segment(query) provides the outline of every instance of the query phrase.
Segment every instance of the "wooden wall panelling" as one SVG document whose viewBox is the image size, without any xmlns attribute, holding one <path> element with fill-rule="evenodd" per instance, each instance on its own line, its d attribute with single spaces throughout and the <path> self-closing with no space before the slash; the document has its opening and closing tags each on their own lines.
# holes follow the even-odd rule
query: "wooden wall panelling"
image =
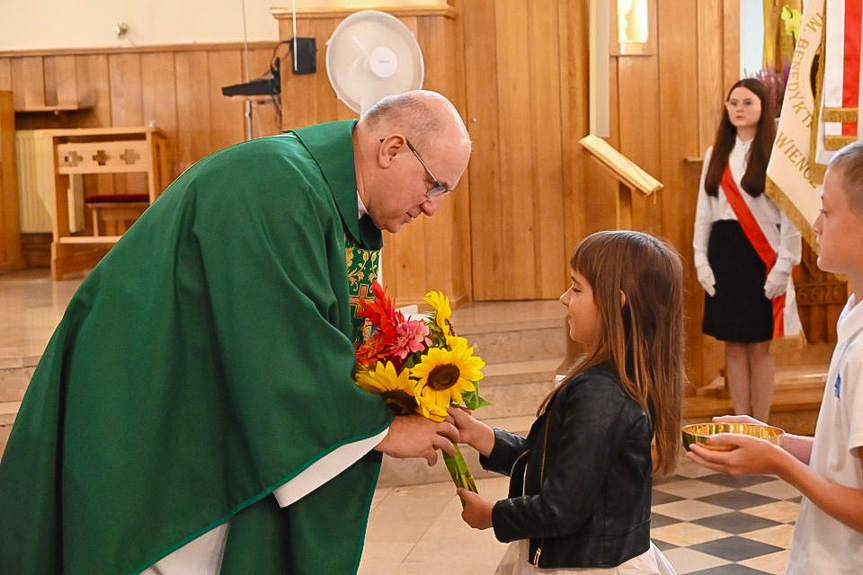
<svg viewBox="0 0 863 575">
<path fill-rule="evenodd" d="M 15 109 L 36 108 L 44 107 L 46 104 L 45 99 L 44 70 L 42 57 L 38 56 L 12 58 L 12 72 Z"/>
<path fill-rule="evenodd" d="M 498 87 L 500 113 L 498 127 L 501 145 L 499 151 L 501 182 L 502 219 L 499 223 L 499 242 L 495 248 L 503 250 L 503 275 L 487 278 L 499 289 L 494 299 L 528 299 L 536 297 L 534 285 L 537 268 L 535 257 L 535 203 L 532 172 L 535 155 L 530 136 L 534 119 L 530 115 L 531 83 L 533 79 L 533 64 L 529 56 L 528 15 L 527 2 L 523 0 L 506 0 L 497 2 L 496 20 Z M 486 244 L 483 249 L 493 248 Z"/>
<path fill-rule="evenodd" d="M 723 54 L 725 38 L 724 34 L 723 9 L 724 0 L 703 0 L 697 4 L 698 72 L 697 76 L 698 90 L 698 119 L 699 141 L 696 156 L 701 157 L 708 146 L 712 145 L 722 114 L 722 96 L 716 96 L 725 92 L 725 59 L 716 56 Z M 723 28 L 718 30 L 717 25 Z"/>
<path fill-rule="evenodd" d="M 530 131 L 534 158 L 531 188 L 536 206 L 533 223 L 534 241 L 534 258 L 537 268 L 534 277 L 533 293 L 536 298 L 557 298 L 566 285 L 569 275 L 561 272 L 561 260 L 566 260 L 566 250 L 564 237 L 562 155 L 560 123 L 561 108 L 560 55 L 559 45 L 557 0 L 543 0 L 528 3 L 528 43 L 531 66 L 530 97 L 530 114 L 533 121 Z"/>
<path fill-rule="evenodd" d="M 167 178 L 170 182 L 182 171 L 180 165 L 176 151 L 178 131 L 178 115 L 176 91 L 175 62 L 175 55 L 171 52 L 141 53 L 142 113 L 142 119 L 143 125 L 153 125 L 163 131 L 166 137 L 165 145 L 167 158 L 163 160 L 167 162 Z"/>
<path fill-rule="evenodd" d="M 76 125 L 73 127 L 106 127 L 112 125 L 110 92 L 111 88 L 107 54 L 89 54 L 75 56 L 75 67 L 79 96 L 90 105 L 91 109 L 75 116 Z"/>
<path fill-rule="evenodd" d="M 498 92 L 498 63 L 496 35 L 487 32 L 496 28 L 496 2 L 492 0 L 476 0 L 466 4 L 462 15 L 465 46 L 465 88 L 468 125 L 473 142 L 473 150 L 468 176 L 470 187 L 470 224 L 473 294 L 475 299 L 484 300 L 500 297 L 502 278 L 510 270 L 504 269 L 504 250 L 509 246 L 503 240 L 500 228 L 503 219 L 502 178 L 500 170 L 500 136 L 498 129 L 500 106 Z"/>
<path fill-rule="evenodd" d="M 723 97 L 733 84 L 740 79 L 740 29 L 741 25 L 740 16 L 740 4 L 738 0 L 723 0 L 722 28 L 722 55 L 724 74 L 724 88 L 722 92 Z"/>
<path fill-rule="evenodd" d="M 472 282 L 471 273 L 472 261 L 470 248 L 471 244 L 470 222 L 471 218 L 470 204 L 471 192 L 469 174 L 465 173 L 458 185 L 458 192 L 448 201 L 454 212 L 452 220 L 454 228 L 452 245 L 453 295 L 457 300 L 468 300 L 472 298 Z M 462 22 L 458 19 L 444 19 L 446 45 L 451 47 L 451 55 L 446 59 L 447 69 L 446 92 L 458 109 L 470 132 L 471 126 L 466 113 L 465 68 L 465 55 Z M 463 9 L 462 2 L 450 2 L 458 11 Z"/>
<path fill-rule="evenodd" d="M 617 56 L 617 68 L 618 72 L 617 93 L 618 105 L 617 122 L 620 127 L 620 137 L 619 150 L 652 175 L 660 174 L 660 143 L 658 67 L 658 58 L 655 54 L 645 56 Z M 639 193 L 634 193 L 632 199 L 632 228 L 647 231 L 662 235 L 661 218 L 662 196 L 668 191 L 664 188 L 656 196 L 646 197 Z"/>
<path fill-rule="evenodd" d="M 175 53 L 175 69 L 178 116 L 178 128 L 176 150 L 180 171 L 184 170 L 217 148 L 213 147 L 211 126 L 209 64 L 206 50 Z"/>
<path fill-rule="evenodd" d="M 244 81 L 242 61 L 242 52 L 238 50 L 214 50 L 207 53 L 209 86 L 209 98 L 210 102 L 208 124 L 211 128 L 211 148 L 215 151 L 244 141 L 246 130 L 245 126 L 244 105 L 242 100 L 224 97 L 221 92 L 221 86 L 236 84 Z"/>
<path fill-rule="evenodd" d="M 567 0 L 559 3 L 559 16 L 558 25 L 561 59 L 561 122 L 563 169 L 563 190 L 566 262 L 562 262 L 561 269 L 568 278 L 568 256 L 584 233 L 586 226 L 586 215 L 585 202 L 589 195 L 583 192 L 588 175 L 590 160 L 578 144 L 578 139 L 588 133 L 588 92 L 584 87 L 588 85 L 588 3 L 577 0 Z"/>
<path fill-rule="evenodd" d="M 11 58 L 0 58 L 0 91 L 12 91 L 13 89 L 12 83 Z"/>
<path fill-rule="evenodd" d="M 111 118 L 111 125 L 115 127 L 128 127 L 144 125 L 143 102 L 143 86 L 141 64 L 141 55 L 137 53 L 126 53 L 108 55 L 108 65 L 110 78 Z M 148 188 L 146 174 L 115 174 L 114 179 L 114 193 L 120 194 L 145 192 Z"/>
<path fill-rule="evenodd" d="M 80 102 L 78 97 L 76 68 L 74 55 L 47 57 L 43 59 L 44 72 L 45 102 L 46 106 L 78 106 Z"/>
<path fill-rule="evenodd" d="M 661 153 L 661 178 L 666 187 L 662 192 L 664 207 L 662 216 L 664 233 L 684 255 L 688 274 L 692 276 L 691 243 L 695 204 L 692 192 L 686 189 L 691 184 L 684 158 L 696 154 L 699 143 L 698 116 L 699 100 L 697 83 L 685 80 L 698 77 L 698 54 L 696 49 L 698 40 L 696 3 L 667 2 L 658 3 L 659 54 L 660 124 L 663 128 L 660 139 Z M 690 348 L 687 354 L 690 378 L 700 384 L 702 362 L 699 352 Z M 686 313 L 687 340 L 691 342 L 701 339 L 700 326 L 701 318 Z M 694 298 L 703 298 L 700 290 L 687 290 L 685 311 L 699 308 Z"/>
</svg>

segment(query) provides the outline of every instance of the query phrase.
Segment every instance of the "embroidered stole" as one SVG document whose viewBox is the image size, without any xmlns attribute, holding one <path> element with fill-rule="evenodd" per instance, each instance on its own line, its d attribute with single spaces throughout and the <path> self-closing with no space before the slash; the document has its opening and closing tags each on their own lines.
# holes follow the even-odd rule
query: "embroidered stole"
<svg viewBox="0 0 863 575">
<path fill-rule="evenodd" d="M 726 165 L 721 181 L 721 186 L 746 236 L 766 266 L 767 274 L 772 269 L 776 262 L 777 256 L 763 232 L 757 221 L 749 209 L 731 173 L 730 166 Z M 783 314 L 786 301 L 786 294 L 784 293 L 772 300 L 773 326 L 773 338 L 784 337 L 784 319 Z"/>
<path fill-rule="evenodd" d="M 349 234 L 346 234 L 346 261 L 347 267 L 350 311 L 354 329 L 353 340 L 355 348 L 364 343 L 369 336 L 371 327 L 367 320 L 357 317 L 360 301 L 364 300 L 371 303 L 375 300 L 372 290 L 372 285 L 378 276 L 378 267 L 380 259 L 380 250 L 372 250 L 363 248 L 353 241 Z"/>
</svg>

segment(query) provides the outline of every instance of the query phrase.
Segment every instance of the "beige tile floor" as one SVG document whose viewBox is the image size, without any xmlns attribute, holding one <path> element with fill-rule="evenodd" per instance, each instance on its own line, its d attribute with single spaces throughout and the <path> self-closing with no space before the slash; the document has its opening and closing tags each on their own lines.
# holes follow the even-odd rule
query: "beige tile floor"
<svg viewBox="0 0 863 575">
<path fill-rule="evenodd" d="M 79 286 L 83 278 L 78 277 L 60 282 L 50 282 L 47 269 L 37 269 L 0 276 L 0 364 L 16 359 L 41 356 L 49 338 L 61 318 L 70 299 Z"/>
<path fill-rule="evenodd" d="M 674 475 L 657 482 L 654 493 L 652 537 L 681 575 L 717 575 L 782 574 L 800 497 L 794 489 L 778 479 L 765 477 L 740 480 L 719 476 L 683 458 Z M 460 504 L 449 482 L 379 489 L 374 497 L 360 575 L 492 574 L 506 547 L 495 539 L 491 530 L 476 531 L 460 520 Z M 80 284 L 82 277 L 52 283 L 44 269 L 0 276 L 0 370 L 40 356 L 73 293 Z M 504 312 L 494 305 L 480 304 L 458 310 L 460 327 L 480 326 L 503 314 L 510 320 L 542 314 L 552 322 L 560 318 L 560 305 L 553 301 L 514 303 Z M 479 479 L 479 491 L 494 501 L 506 494 L 507 478 Z"/>
<path fill-rule="evenodd" d="M 778 575 L 784 572 L 799 500 L 799 493 L 783 481 L 770 477 L 736 479 L 715 474 L 682 457 L 674 475 L 657 480 L 654 490 L 652 538 L 681 575 Z M 461 507 L 452 486 L 446 482 L 425 485 L 379 489 L 374 498 L 359 575 L 492 574 L 507 547 L 495 539 L 491 530 L 479 531 L 471 529 L 460 518 Z M 479 492 L 495 501 L 506 496 L 508 478 L 478 480 Z M 718 502 L 708 504 L 704 498 Z"/>
</svg>

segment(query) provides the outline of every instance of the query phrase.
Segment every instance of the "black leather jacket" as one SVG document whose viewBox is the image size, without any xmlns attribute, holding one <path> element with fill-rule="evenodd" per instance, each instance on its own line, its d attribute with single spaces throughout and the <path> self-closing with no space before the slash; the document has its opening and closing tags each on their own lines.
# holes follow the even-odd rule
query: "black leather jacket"
<svg viewBox="0 0 863 575">
<path fill-rule="evenodd" d="M 533 424 L 527 438 L 495 429 L 495 444 L 489 456 L 480 459 L 484 468 L 511 476 L 509 498 L 494 504 L 492 519 L 495 536 L 503 542 L 530 538 L 529 562 L 541 568 L 614 567 L 649 550 L 652 474 L 651 451 L 652 427 L 649 417 L 625 391 L 616 374 L 606 363 L 589 368 L 566 381 L 565 386 Z"/>
</svg>

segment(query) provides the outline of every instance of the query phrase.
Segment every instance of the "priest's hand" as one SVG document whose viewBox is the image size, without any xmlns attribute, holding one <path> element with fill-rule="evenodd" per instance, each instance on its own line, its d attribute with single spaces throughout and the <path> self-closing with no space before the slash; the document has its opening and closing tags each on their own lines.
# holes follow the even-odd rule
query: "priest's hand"
<svg viewBox="0 0 863 575">
<path fill-rule="evenodd" d="M 424 457 L 430 466 L 435 464 L 438 456 L 436 450 L 441 449 L 451 455 L 455 455 L 453 443 L 459 441 L 459 433 L 457 429 L 452 423 L 451 417 L 442 422 L 435 422 L 418 415 L 395 416 L 386 437 L 377 445 L 375 449 L 395 458 Z"/>
</svg>

